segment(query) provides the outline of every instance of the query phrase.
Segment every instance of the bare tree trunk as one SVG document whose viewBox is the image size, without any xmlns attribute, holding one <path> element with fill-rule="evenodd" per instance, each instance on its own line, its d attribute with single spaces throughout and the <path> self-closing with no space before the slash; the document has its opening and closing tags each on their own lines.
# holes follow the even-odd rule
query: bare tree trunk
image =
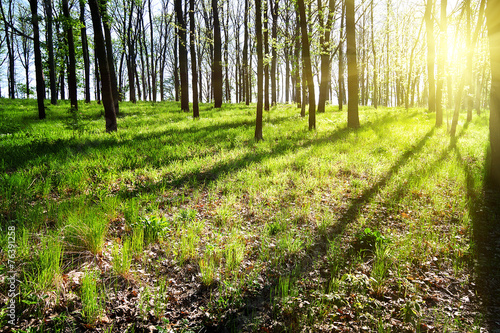
<svg viewBox="0 0 500 333">
<path fill-rule="evenodd" d="M 277 80 L 276 76 L 277 72 L 277 52 L 276 48 L 277 42 L 278 15 L 279 5 L 279 0 L 271 0 L 271 12 L 273 23 L 271 35 L 272 41 L 272 57 L 270 78 L 271 82 L 271 105 L 273 106 L 277 104 Z M 285 45 L 285 50 L 287 47 Z"/>
<path fill-rule="evenodd" d="M 181 0 L 175 0 L 175 9 L 178 25 L 179 23 L 178 35 L 179 33 L 179 54 L 180 68 L 181 92 L 181 110 L 184 112 L 189 112 L 189 100 L 188 73 L 188 64 L 187 60 L 186 39 L 186 27 L 182 10 L 182 5 Z"/>
<path fill-rule="evenodd" d="M 214 35 L 214 49 L 213 70 L 213 74 L 212 81 L 214 96 L 214 107 L 219 109 L 222 105 L 223 95 L 222 70 L 222 45 L 221 38 L 220 23 L 218 11 L 218 0 L 212 0 L 213 21 Z"/>
<path fill-rule="evenodd" d="M 339 60 L 339 70 L 338 85 L 339 97 L 338 95 L 339 110 L 342 110 L 345 98 L 344 79 L 344 61 L 343 42 L 344 34 L 343 30 L 345 26 L 345 1 L 341 0 L 342 9 L 341 18 L 340 31 L 338 51 L 339 55 L 338 54 Z"/>
<path fill-rule="evenodd" d="M 198 92 L 198 78 L 196 57 L 195 40 L 195 25 L 194 0 L 190 0 L 189 21 L 190 19 L 190 50 L 191 60 L 192 82 L 193 106 L 193 118 L 199 118 Z"/>
<path fill-rule="evenodd" d="M 106 132 L 117 131 L 116 112 L 115 114 L 114 106 L 111 77 L 108 65 L 108 59 L 106 51 L 106 47 L 104 37 L 102 30 L 102 25 L 100 9 L 100 5 L 97 0 L 88 0 L 94 28 L 94 40 L 96 51 L 96 56 L 98 59 L 100 73 L 102 88 L 102 98 L 105 111 L 106 128 Z"/>
<path fill-rule="evenodd" d="M 44 0 L 46 20 L 47 39 L 46 41 L 47 45 L 48 59 L 50 90 L 51 102 L 52 106 L 57 104 L 57 89 L 54 54 L 53 35 L 53 25 L 52 4 L 52 0 Z M 83 40 L 83 34 L 82 37 Z"/>
<path fill-rule="evenodd" d="M 258 60 L 257 67 L 257 99 L 256 122 L 255 133 L 254 137 L 257 142 L 263 140 L 263 124 L 262 120 L 263 114 L 263 56 L 262 37 L 261 0 L 255 0 L 255 12 L 256 16 L 255 21 L 255 25 L 257 44 L 257 56 Z"/>
<path fill-rule="evenodd" d="M 497 1 L 488 1 L 488 8 L 486 12 L 490 52 L 491 74 L 490 111 L 490 121 L 489 125 L 490 133 L 490 148 L 491 156 L 489 169 L 491 181 L 496 187 L 500 187 L 500 22 L 497 17 L 500 17 L 500 3 Z"/>
<path fill-rule="evenodd" d="M 80 23 L 82 24 L 81 29 L 82 48 L 84 64 L 84 86 L 85 102 L 89 104 L 91 99 L 90 90 L 90 61 L 87 36 L 85 22 L 85 2 L 82 0 L 80 0 Z"/>
<path fill-rule="evenodd" d="M 353 128 L 358 128 L 360 127 L 358 111 L 358 104 L 359 94 L 358 77 L 356 46 L 355 23 L 355 11 L 354 0 L 346 0 L 346 23 L 347 45 L 348 78 L 348 127 Z"/>
<path fill-rule="evenodd" d="M 434 72 L 435 56 L 434 26 L 433 11 L 433 7 L 434 5 L 433 0 L 427 0 L 425 12 L 424 16 L 426 24 L 427 44 L 427 58 L 428 80 L 428 91 L 429 95 L 428 100 L 428 112 L 436 112 L 436 99 L 435 97 L 436 93 L 435 89 L 436 89 Z"/>
<path fill-rule="evenodd" d="M 45 95 L 45 90 L 43 76 L 42 58 L 41 56 L 40 41 L 39 32 L 38 15 L 37 0 L 30 0 L 30 5 L 32 17 L 33 30 L 34 46 L 35 61 L 36 81 L 37 99 L 38 113 L 39 119 L 45 119 L 46 116 L 45 111 L 44 101 Z"/>
<path fill-rule="evenodd" d="M 71 18 L 70 16 L 68 2 L 67 0 L 62 0 L 62 4 L 63 14 L 67 21 L 65 23 L 65 29 L 68 45 L 69 66 L 68 67 L 68 88 L 70 100 L 71 107 L 77 110 L 78 108 L 77 91 L 76 68 L 76 61 L 74 41 L 72 25 L 69 22 Z"/>
<path fill-rule="evenodd" d="M 298 0 L 297 5 L 298 13 L 300 18 L 300 22 L 302 46 L 302 57 L 304 64 L 304 75 L 307 80 L 309 100 L 309 130 L 312 130 L 316 128 L 316 115 L 315 92 L 310 55 L 309 37 L 307 30 L 307 22 L 305 6 L 303 0 Z"/>
<path fill-rule="evenodd" d="M 264 58 L 268 59 L 269 53 L 268 28 L 268 1 L 264 0 L 263 11 L 264 28 L 263 34 L 264 54 Z M 268 112 L 270 108 L 269 97 L 269 63 L 267 60 L 264 64 L 264 110 Z"/>
<path fill-rule="evenodd" d="M 335 12 L 336 0 L 329 0 L 328 13 L 326 26 L 323 27 L 324 31 L 324 36 L 321 44 L 323 45 L 321 56 L 321 74 L 320 91 L 318 105 L 318 113 L 322 113 L 325 112 L 325 108 L 326 100 L 328 96 L 328 90 L 331 84 L 330 58 L 331 46 L 330 44 L 331 28 L 333 25 L 333 21 Z"/>
</svg>

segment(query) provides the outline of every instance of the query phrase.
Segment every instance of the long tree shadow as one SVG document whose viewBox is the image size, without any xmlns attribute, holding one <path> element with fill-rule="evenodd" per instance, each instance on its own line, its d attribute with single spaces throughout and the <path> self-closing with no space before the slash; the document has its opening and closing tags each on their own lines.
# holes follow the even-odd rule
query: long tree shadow
<svg viewBox="0 0 500 333">
<path fill-rule="evenodd" d="M 459 150 L 455 147 L 456 151 L 457 159 L 462 166 L 466 175 L 467 191 L 467 195 L 469 199 L 469 213 L 472 219 L 473 229 L 473 239 L 475 247 L 475 257 L 476 261 L 475 266 L 476 277 L 475 278 L 476 290 L 482 302 L 481 309 L 488 332 L 496 332 L 500 330 L 500 281 L 500 190 L 491 186 L 488 178 L 483 180 L 484 187 L 480 193 L 474 189 L 474 184 L 473 173 L 469 165 L 462 157 Z M 485 164 L 489 162 L 489 156 L 485 159 Z M 489 169 L 485 165 L 485 170 Z M 487 172 L 485 174 L 487 178 Z"/>
<path fill-rule="evenodd" d="M 381 191 L 389 182 L 408 162 L 412 158 L 422 151 L 428 140 L 433 136 L 436 129 L 432 128 L 409 149 L 402 154 L 394 165 L 384 175 L 378 182 L 364 191 L 359 197 L 352 199 L 349 205 L 338 218 L 337 222 L 327 235 L 315 235 L 319 240 L 306 250 L 307 255 L 292 262 L 287 264 L 287 270 L 296 275 L 307 276 L 313 267 L 314 262 L 319 258 L 325 255 L 328 248 L 328 240 L 334 239 L 338 235 L 342 234 L 347 226 L 358 218 L 360 213 L 365 206 L 368 205 L 375 195 Z M 221 323 L 215 326 L 211 326 L 207 327 L 208 331 L 221 332 L 228 332 L 232 330 L 229 327 L 241 328 L 242 322 L 242 317 L 248 319 L 252 314 L 265 308 L 270 300 L 272 290 L 277 286 L 279 280 L 274 280 L 272 284 L 267 286 L 256 293 L 247 296 L 242 300 L 243 307 L 234 313 Z M 436 163 L 445 158 L 449 153 L 452 147 L 448 147 Z M 338 132 L 334 134 L 335 138 L 343 132 Z M 403 192 L 402 188 L 397 192 Z"/>
</svg>

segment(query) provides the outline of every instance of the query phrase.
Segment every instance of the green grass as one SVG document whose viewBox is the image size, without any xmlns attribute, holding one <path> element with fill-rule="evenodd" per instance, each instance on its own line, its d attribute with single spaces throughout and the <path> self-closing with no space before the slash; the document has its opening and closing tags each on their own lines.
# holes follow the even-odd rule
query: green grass
<svg viewBox="0 0 500 333">
<path fill-rule="evenodd" d="M 477 116 L 467 125 L 462 114 L 456 140 L 450 140 L 445 127 L 434 128 L 434 116 L 421 109 L 360 108 L 361 129 L 354 131 L 346 128 L 346 114 L 330 106 L 325 114 L 317 114 L 317 131 L 307 131 L 307 121 L 294 106 L 280 105 L 265 115 L 262 143 L 253 140 L 255 106 L 225 105 L 219 110 L 203 104 L 199 121 L 180 111 L 177 103 L 122 103 L 117 133 L 105 134 L 101 105 L 82 105 L 80 115 L 70 114 L 67 101 L 48 108 L 46 121 L 37 121 L 34 101 L 0 101 L 0 219 L 2 230 L 13 223 L 18 226 L 19 258 L 34 262 L 43 257 L 38 270 L 27 264 L 19 272 L 47 290 L 59 276 L 82 268 L 85 263 L 97 263 L 105 284 L 110 280 L 109 271 L 122 275 L 132 271 L 146 284 L 137 299 L 146 318 L 149 299 L 154 299 L 155 322 L 161 323 L 163 306 L 183 308 L 175 290 L 191 290 L 200 297 L 197 304 L 211 313 L 193 319 L 193 325 L 247 327 L 229 314 L 252 312 L 252 320 L 265 327 L 273 317 L 284 330 L 299 330 L 308 327 L 328 327 L 334 322 L 357 321 L 374 330 L 384 331 L 391 317 L 401 323 L 396 329 L 420 330 L 420 323 L 431 323 L 438 329 L 474 330 L 473 311 L 461 323 L 443 322 L 447 310 L 422 301 L 439 287 L 429 282 L 421 289 L 422 272 L 456 281 L 473 281 L 474 215 L 483 195 L 488 134 L 488 116 Z M 91 283 L 82 292 L 82 309 L 86 323 L 95 321 L 104 304 L 96 304 Z M 257 301 L 286 302 L 286 310 L 256 310 L 247 308 Z M 58 235 L 51 253 L 36 241 Z M 106 293 L 129 293 L 130 285 L 113 285 Z M 1 236 L 2 260 L 6 257 L 7 239 Z M 405 299 L 406 303 L 387 302 L 384 296 Z M 28 312 L 21 319 L 29 322 Z M 160 290 L 164 299 L 153 293 Z M 265 316 L 257 311 L 272 311 Z M 117 239 L 126 239 L 121 247 Z M 64 300 L 59 307 L 68 307 Z"/>
</svg>

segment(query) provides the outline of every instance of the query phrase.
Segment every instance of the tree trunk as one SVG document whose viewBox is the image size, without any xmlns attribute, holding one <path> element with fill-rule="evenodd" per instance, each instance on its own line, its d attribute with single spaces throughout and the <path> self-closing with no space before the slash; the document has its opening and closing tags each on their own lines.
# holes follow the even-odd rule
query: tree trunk
<svg viewBox="0 0 500 333">
<path fill-rule="evenodd" d="M 336 0 L 329 0 L 328 13 L 328 17 L 327 22 L 325 27 L 323 27 L 324 31 L 324 35 L 323 39 L 321 57 L 321 74 L 320 91 L 318 105 L 318 113 L 322 113 L 325 112 L 325 108 L 326 100 L 328 97 L 328 90 L 331 84 L 330 59 L 331 46 L 330 45 L 331 28 L 333 25 L 333 19 L 334 19 Z"/>
<path fill-rule="evenodd" d="M 269 98 L 269 62 L 267 61 L 269 54 L 268 28 L 268 0 L 264 0 L 263 11 L 263 18 L 264 22 L 263 33 L 264 57 L 266 60 L 264 64 L 264 110 L 268 112 L 270 107 Z"/>
<path fill-rule="evenodd" d="M 358 88 L 359 90 L 358 81 L 358 72 L 357 65 L 356 46 L 355 23 L 355 11 L 354 0 L 346 0 L 346 23 L 347 45 L 348 78 L 348 127 L 353 128 L 358 128 L 360 127 L 358 111 Z"/>
<path fill-rule="evenodd" d="M 70 14 L 67 0 L 62 0 L 62 4 L 63 14 L 66 19 L 65 25 L 65 29 L 68 45 L 69 66 L 68 67 L 68 88 L 71 108 L 78 109 L 77 90 L 76 69 L 76 63 L 75 48 L 74 43 L 73 30 L 72 26 L 70 22 L 71 18 Z"/>
<path fill-rule="evenodd" d="M 222 71 L 222 45 L 221 38 L 220 23 L 218 11 L 218 0 L 212 0 L 213 21 L 214 41 L 214 47 L 213 72 L 212 83 L 214 95 L 214 107 L 219 109 L 222 105 L 223 95 L 223 84 L 222 80 L 223 76 Z"/>
<path fill-rule="evenodd" d="M 497 19 L 500 17 L 500 2 L 496 1 L 488 1 L 488 7 L 486 12 L 490 50 L 491 76 L 490 107 L 490 118 L 489 122 L 490 136 L 490 148 L 491 156 L 489 169 L 491 181 L 496 187 L 500 187 L 500 20 Z"/>
<path fill-rule="evenodd" d="M 179 27 L 178 31 L 179 41 L 179 51 L 180 73 L 181 89 L 180 93 L 181 101 L 181 110 L 184 112 L 189 112 L 189 100 L 188 73 L 188 63 L 187 59 L 186 38 L 186 26 L 182 10 L 182 5 L 181 0 L 175 0 L 175 8 L 176 16 Z"/>
<path fill-rule="evenodd" d="M 310 53 L 309 38 L 307 30 L 307 21 L 304 0 L 298 0 L 297 5 L 300 18 L 300 22 L 302 46 L 302 57 L 304 64 L 304 75 L 307 81 L 308 88 L 309 116 L 309 130 L 312 130 L 316 128 L 316 118 L 315 91 L 313 79 L 311 61 L 310 57 Z"/>
<path fill-rule="evenodd" d="M 255 133 L 254 137 L 256 141 L 263 140 L 263 119 L 262 121 L 263 113 L 263 52 L 262 37 L 261 0 L 255 0 L 255 25 L 257 45 L 257 99 L 256 122 Z"/>
<path fill-rule="evenodd" d="M 179 82 L 178 61 L 178 50 L 179 32 L 178 25 L 179 23 L 176 18 L 175 34 L 174 41 L 174 64 L 173 68 L 174 80 L 175 100 L 177 103 L 179 100 L 179 95 L 180 97 L 179 88 L 180 84 Z"/>
<path fill-rule="evenodd" d="M 82 48 L 84 64 L 84 79 L 85 81 L 84 86 L 85 102 L 89 104 L 91 99 L 90 90 L 90 61 L 87 36 L 85 22 L 85 4 L 84 0 L 80 0 L 80 16 L 81 30 Z"/>
<path fill-rule="evenodd" d="M 273 23 L 271 35 L 272 39 L 272 57 L 270 78 L 271 82 L 271 105 L 273 106 L 277 104 L 277 83 L 276 79 L 277 69 L 277 52 L 276 48 L 277 44 L 277 36 L 278 20 L 279 0 L 271 0 L 271 12 Z M 285 50 L 287 47 L 285 45 Z"/>
<path fill-rule="evenodd" d="M 44 101 L 45 95 L 45 90 L 43 76 L 43 68 L 40 45 L 39 29 L 38 16 L 37 0 L 30 0 L 30 5 L 32 17 L 33 30 L 34 46 L 35 61 L 36 81 L 37 99 L 38 113 L 39 119 L 45 119 L 46 116 L 45 111 Z"/>
<path fill-rule="evenodd" d="M 378 74 L 377 61 L 376 46 L 374 40 L 374 25 L 373 4 L 374 0 L 370 1 L 370 7 L 371 29 L 371 42 L 373 57 L 373 92 L 372 103 L 374 107 L 374 108 L 378 108 Z M 409 87 L 408 90 L 409 92 Z"/>
<path fill-rule="evenodd" d="M 100 0 L 100 8 L 104 11 L 102 16 L 102 20 L 104 32 L 105 40 L 105 46 L 107 54 L 109 71 L 111 82 L 111 86 L 113 97 L 115 115 L 119 115 L 119 99 L 118 84 L 117 79 L 114 62 L 114 58 L 112 48 L 112 40 L 110 28 L 110 24 L 107 11 L 107 0 Z"/>
<path fill-rule="evenodd" d="M 345 2 L 343 1 L 341 2 L 342 8 L 340 28 L 339 44 L 338 48 L 339 66 L 338 88 L 339 94 L 338 98 L 339 110 L 342 110 L 345 98 L 344 79 L 344 62 L 343 41 L 344 35 L 343 31 L 345 24 Z"/>
<path fill-rule="evenodd" d="M 195 40 L 195 15 L 194 0 L 190 0 L 189 21 L 190 19 L 190 50 L 191 60 L 192 82 L 193 106 L 193 118 L 199 118 L 198 92 L 198 78 L 196 57 Z"/>
<path fill-rule="evenodd" d="M 94 42 L 96 50 L 96 55 L 98 59 L 102 90 L 102 99 L 105 111 L 106 128 L 106 132 L 117 131 L 116 113 L 115 113 L 112 89 L 111 75 L 109 68 L 105 42 L 102 30 L 102 25 L 100 7 L 98 0 L 89 0 L 89 5 L 93 23 L 94 31 Z"/>
<path fill-rule="evenodd" d="M 249 0 L 245 0 L 244 26 L 244 34 L 243 57 L 243 87 L 245 99 L 245 104 L 248 106 L 250 102 L 249 75 L 248 52 L 248 41 L 249 37 L 248 26 L 248 22 Z"/>
<path fill-rule="evenodd" d="M 427 47 L 427 58 L 428 80 L 428 112 L 436 112 L 436 99 L 435 97 L 436 93 L 435 89 L 436 89 L 434 72 L 435 54 L 434 28 L 433 11 L 433 0 L 427 0 L 425 12 L 424 16 L 426 25 Z"/>
<path fill-rule="evenodd" d="M 52 4 L 52 0 L 44 0 L 45 13 L 46 17 L 46 23 L 47 37 L 46 41 L 47 45 L 48 57 L 47 61 L 48 61 L 49 76 L 50 88 L 51 104 L 56 106 L 57 102 L 57 87 L 55 65 L 54 55 L 53 34 L 53 25 Z"/>
</svg>

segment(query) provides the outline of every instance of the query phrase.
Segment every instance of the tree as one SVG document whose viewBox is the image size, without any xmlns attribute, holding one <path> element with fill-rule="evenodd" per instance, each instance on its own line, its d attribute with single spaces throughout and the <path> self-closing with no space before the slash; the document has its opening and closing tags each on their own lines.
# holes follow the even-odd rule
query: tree
<svg viewBox="0 0 500 333">
<path fill-rule="evenodd" d="M 255 135 L 254 137 L 256 141 L 263 140 L 263 135 L 262 131 L 263 127 L 262 119 L 263 113 L 263 56 L 262 33 L 262 21 L 261 4 L 261 0 L 255 0 L 255 12 L 256 16 L 255 21 L 255 27 L 257 46 L 257 101 L 256 120 Z"/>
<path fill-rule="evenodd" d="M 248 38 L 249 40 L 248 24 L 249 0 L 245 0 L 244 26 L 244 34 L 243 57 L 243 87 L 245 102 L 246 105 L 249 105 L 250 101 L 249 73 L 248 54 Z"/>
<path fill-rule="evenodd" d="M 90 60 L 89 53 L 87 36 L 85 22 L 85 5 L 84 0 L 79 0 L 80 8 L 80 16 L 81 30 L 82 48 L 84 64 L 84 73 L 85 85 L 84 89 L 85 93 L 85 102 L 90 104 Z"/>
<path fill-rule="evenodd" d="M 180 65 L 179 67 L 180 73 L 181 89 L 180 93 L 181 101 L 181 110 L 184 112 L 189 112 L 188 75 L 188 63 L 187 59 L 186 38 L 186 26 L 183 15 L 182 8 L 181 0 L 175 0 L 175 9 L 178 26 L 179 48 L 179 61 Z"/>
<path fill-rule="evenodd" d="M 359 89 L 358 80 L 358 74 L 356 50 L 355 18 L 355 11 L 354 0 L 346 0 L 346 23 L 347 45 L 347 49 L 348 81 L 348 127 L 353 128 L 358 128 L 360 127 L 358 111 Z"/>
<path fill-rule="evenodd" d="M 441 0 L 440 35 L 440 44 L 438 58 L 438 77 L 436 89 L 436 120 L 435 127 L 441 127 L 443 120 L 443 114 L 442 105 L 444 80 L 445 72 L 445 68 L 447 49 L 447 13 L 446 15 L 447 0 Z"/>
<path fill-rule="evenodd" d="M 47 40 L 46 39 L 47 47 L 48 59 L 50 90 L 51 104 L 56 106 L 57 102 L 56 71 L 54 55 L 53 32 L 53 23 L 52 4 L 52 0 L 44 0 L 46 20 Z"/>
<path fill-rule="evenodd" d="M 321 26 L 324 31 L 324 35 L 320 43 L 322 48 L 321 51 L 321 74 L 320 91 L 318 105 L 318 113 L 322 113 L 325 112 L 325 108 L 326 100 L 328 96 L 328 91 L 331 84 L 330 77 L 331 77 L 330 68 L 331 59 L 330 55 L 331 49 L 330 40 L 331 32 L 331 28 L 333 25 L 333 20 L 335 12 L 336 0 L 329 0 L 329 4 L 328 9 L 326 26 Z M 321 0 L 319 0 L 318 6 L 321 7 Z M 322 15 L 321 11 L 320 13 L 321 17 Z M 323 20 L 319 21 L 322 22 Z"/>
<path fill-rule="evenodd" d="M 214 50 L 212 82 L 213 89 L 214 95 L 214 107 L 219 109 L 222 105 L 223 95 L 223 80 L 222 67 L 222 45 L 221 38 L 220 23 L 218 11 L 218 0 L 212 0 L 213 21 L 214 41 Z"/>
<path fill-rule="evenodd" d="M 98 60 L 101 83 L 102 91 L 102 100 L 105 111 L 105 117 L 106 125 L 105 123 L 106 132 L 110 132 L 117 131 L 117 126 L 115 108 L 115 104 L 113 98 L 111 78 L 108 62 L 104 37 L 102 29 L 102 22 L 100 9 L 100 5 L 97 0 L 90 0 L 88 1 L 92 18 L 94 33 L 94 41 L 96 53 L 96 57 Z"/>
<path fill-rule="evenodd" d="M 433 7 L 434 5 L 433 0 L 427 0 L 426 5 L 424 16 L 425 21 L 426 25 L 427 47 L 427 59 L 428 81 L 428 112 L 435 112 L 436 108 L 435 91 L 436 86 L 435 85 L 434 67 L 435 59 L 435 52 L 434 29 Z"/>
<path fill-rule="evenodd" d="M 190 0 L 189 18 L 190 20 L 190 50 L 191 60 L 192 82 L 193 106 L 193 118 L 199 118 L 198 92 L 198 79 L 196 58 L 195 39 L 195 23 L 194 0 Z"/>
<path fill-rule="evenodd" d="M 500 101 L 500 19 L 500 2 L 489 0 L 486 12 L 490 52 L 491 74 L 490 107 L 490 121 L 489 125 L 490 133 L 490 149 L 491 153 L 490 172 L 491 180 L 496 187 L 500 187 Z"/>
<path fill-rule="evenodd" d="M 302 55 L 303 63 L 304 75 L 307 81 L 309 100 L 309 130 L 312 130 L 316 128 L 316 117 L 315 110 L 316 112 L 315 97 L 315 91 L 313 79 L 310 52 L 309 38 L 307 30 L 307 21 L 304 0 L 297 0 L 297 6 L 298 12 L 300 19 L 301 39 L 302 43 Z"/>
<path fill-rule="evenodd" d="M 38 14 L 38 5 L 37 0 L 30 0 L 30 5 L 32 18 L 33 30 L 34 48 L 35 60 L 36 82 L 38 113 L 39 119 L 45 119 L 46 116 L 44 103 L 45 95 L 45 89 L 43 77 L 43 67 L 41 54 L 40 39 L 39 33 Z"/>
<path fill-rule="evenodd" d="M 68 46 L 69 67 L 68 68 L 68 86 L 71 108 L 78 109 L 77 91 L 76 68 L 76 59 L 74 42 L 72 22 L 72 19 L 69 11 L 68 0 L 62 0 L 62 4 L 63 14 L 65 18 L 65 29 L 67 38 Z"/>
</svg>

